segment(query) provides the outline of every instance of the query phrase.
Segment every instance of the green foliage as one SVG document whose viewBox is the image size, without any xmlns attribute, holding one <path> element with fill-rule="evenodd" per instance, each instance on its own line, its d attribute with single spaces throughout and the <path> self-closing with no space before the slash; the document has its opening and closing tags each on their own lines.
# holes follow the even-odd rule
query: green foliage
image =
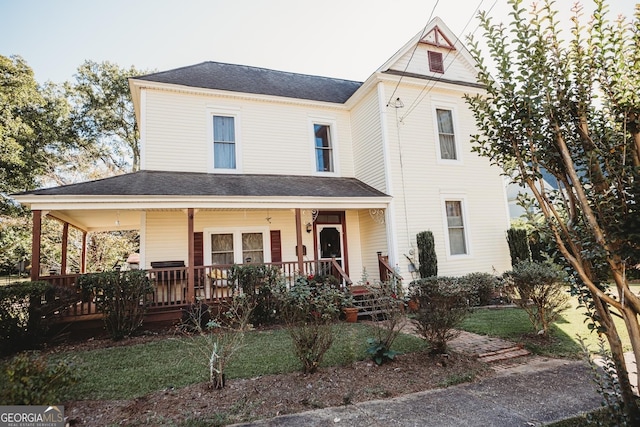
<svg viewBox="0 0 640 427">
<path fill-rule="evenodd" d="M 530 261 L 524 261 L 515 265 L 512 271 L 506 272 L 504 276 L 507 282 L 506 289 L 515 303 L 526 311 L 533 327 L 536 332 L 546 335 L 552 323 L 558 320 L 562 312 L 569 307 L 568 276 L 556 265 L 549 262 L 541 263 Z"/>
<path fill-rule="evenodd" d="M 468 301 L 468 294 L 458 278 L 450 277 L 432 277 L 412 282 L 409 289 L 410 297 L 418 302 L 419 307 L 412 321 L 415 331 L 431 345 L 432 353 L 444 353 L 447 349 L 447 342 L 456 337 L 460 333 L 456 330 L 467 315 L 469 310 Z"/>
<path fill-rule="evenodd" d="M 437 276 L 437 256 L 435 250 L 435 246 L 433 233 L 430 231 L 424 231 L 417 234 L 417 241 L 419 260 L 419 273 L 422 278 Z"/>
<path fill-rule="evenodd" d="M 93 296 L 98 311 L 104 314 L 104 320 L 105 328 L 114 340 L 118 340 L 131 335 L 142 325 L 148 304 L 148 296 L 154 291 L 145 270 L 134 270 L 122 272 L 113 271 L 83 275 L 78 277 L 78 286 L 85 293 Z"/>
<path fill-rule="evenodd" d="M 381 365 L 386 362 L 394 359 L 397 353 L 389 348 L 385 343 L 380 341 L 375 338 L 368 338 L 367 343 L 369 346 L 366 351 L 366 352 L 372 359 L 377 365 Z"/>
<path fill-rule="evenodd" d="M 247 265 L 233 265 L 229 271 L 228 280 L 237 291 L 241 291 L 243 295 L 247 296 L 255 306 L 249 320 L 253 325 L 267 325 L 281 322 L 280 294 L 284 292 L 284 285 L 279 269 L 274 266 L 245 264 Z"/>
<path fill-rule="evenodd" d="M 496 293 L 500 294 L 502 290 L 502 287 L 497 277 L 488 273 L 471 273 L 461 277 L 459 280 L 462 288 L 468 296 L 470 306 L 484 306 L 492 304 Z"/>
<path fill-rule="evenodd" d="M 36 353 L 20 353 L 0 366 L 0 401 L 5 405 L 50 405 L 60 403 L 68 399 L 71 388 L 77 381 L 77 372 L 70 362 L 63 360 L 52 362 L 45 357 Z"/>
<path fill-rule="evenodd" d="M 334 338 L 333 323 L 339 316 L 343 307 L 347 305 L 348 295 L 325 281 L 318 282 L 311 276 L 307 277 L 301 276 L 296 278 L 296 282 L 291 289 L 280 294 L 282 303 L 282 310 L 289 334 L 292 339 L 295 354 L 302 363 L 304 373 L 314 373 L 318 368 L 325 354 L 331 346 Z"/>
<path fill-rule="evenodd" d="M 51 336 L 51 328 L 55 322 L 55 317 L 77 297 L 74 289 L 54 286 L 46 282 L 17 282 L 4 286 L 0 286 L 0 355 L 11 354 L 23 350 L 40 348 Z"/>
<path fill-rule="evenodd" d="M 507 237 L 511 258 L 512 267 L 513 266 L 522 261 L 531 261 L 532 255 L 529 244 L 528 232 L 525 229 L 511 228 L 507 230 Z"/>
</svg>

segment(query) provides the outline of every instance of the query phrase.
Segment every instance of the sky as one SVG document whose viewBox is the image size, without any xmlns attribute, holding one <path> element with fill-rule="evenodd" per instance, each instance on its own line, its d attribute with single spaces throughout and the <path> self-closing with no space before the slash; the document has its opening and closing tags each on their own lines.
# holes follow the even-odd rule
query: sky
<svg viewBox="0 0 640 427">
<path fill-rule="evenodd" d="M 36 80 L 41 83 L 52 81 L 56 83 L 72 80 L 77 69 L 85 60 L 113 62 L 124 68 L 134 67 L 139 70 L 162 71 L 208 61 L 225 62 L 300 73 L 363 81 L 424 27 L 431 17 L 439 16 L 454 33 L 461 38 L 470 33 L 481 36 L 474 10 L 488 10 L 497 22 L 507 22 L 509 7 L 505 0 L 157 0 L 0 0 L 0 56 L 20 55 L 34 71 Z M 614 17 L 619 13 L 631 18 L 635 2 L 631 0 L 607 0 Z M 574 0 L 557 0 L 558 9 L 569 12 Z"/>
</svg>

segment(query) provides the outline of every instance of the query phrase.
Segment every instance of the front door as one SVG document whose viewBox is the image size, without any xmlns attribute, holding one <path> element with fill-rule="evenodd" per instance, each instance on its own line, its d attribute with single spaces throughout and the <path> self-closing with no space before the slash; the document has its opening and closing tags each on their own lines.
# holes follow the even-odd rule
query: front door
<svg viewBox="0 0 640 427">
<path fill-rule="evenodd" d="M 339 265 L 344 268 L 343 257 L 344 248 L 343 241 L 343 233 L 341 224 L 318 224 L 316 228 L 317 232 L 318 250 L 317 259 L 324 260 L 335 258 Z"/>
</svg>

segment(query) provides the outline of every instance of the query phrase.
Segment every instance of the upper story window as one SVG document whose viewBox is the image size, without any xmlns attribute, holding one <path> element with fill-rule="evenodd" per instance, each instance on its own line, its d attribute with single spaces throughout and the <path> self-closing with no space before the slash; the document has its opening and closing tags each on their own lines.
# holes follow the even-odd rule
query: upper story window
<svg viewBox="0 0 640 427">
<path fill-rule="evenodd" d="M 439 141 L 439 158 L 443 160 L 459 160 L 454 128 L 453 110 L 437 108 L 436 113 L 437 125 Z"/>
<path fill-rule="evenodd" d="M 461 200 L 447 200 L 445 203 L 445 207 L 448 231 L 449 255 L 464 255 L 468 254 L 468 248 L 462 202 Z"/>
<path fill-rule="evenodd" d="M 227 116 L 213 115 L 213 143 L 214 147 L 213 152 L 214 169 L 236 169 L 236 140 L 235 117 L 231 116 Z"/>
<path fill-rule="evenodd" d="M 334 172 L 334 150 L 332 142 L 330 127 L 329 125 L 321 124 L 313 124 L 315 147 L 316 171 L 319 172 Z"/>
<path fill-rule="evenodd" d="M 441 52 L 435 52 L 428 50 L 428 56 L 429 68 L 431 72 L 440 73 L 444 73 L 444 66 L 443 57 Z"/>
</svg>

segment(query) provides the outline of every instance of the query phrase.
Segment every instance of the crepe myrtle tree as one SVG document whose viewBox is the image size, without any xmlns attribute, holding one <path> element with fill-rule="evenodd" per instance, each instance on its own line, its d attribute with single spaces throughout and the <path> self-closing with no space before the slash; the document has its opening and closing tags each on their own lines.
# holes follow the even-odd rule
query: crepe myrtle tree
<svg viewBox="0 0 640 427">
<path fill-rule="evenodd" d="M 477 40 L 470 39 L 471 52 L 479 68 L 478 81 L 486 87 L 486 95 L 466 96 L 479 130 L 472 138 L 474 150 L 515 177 L 517 183 L 531 190 L 537 208 L 545 220 L 544 224 L 576 278 L 576 292 L 592 320 L 591 328 L 607 336 L 622 388 L 622 397 L 629 416 L 638 419 L 638 409 L 634 401 L 619 333 L 612 316 L 621 317 L 628 332 L 636 362 L 640 364 L 640 298 L 630 290 L 628 276 L 631 269 L 640 262 L 640 210 L 640 5 L 636 5 L 634 17 L 611 20 L 604 0 L 595 0 L 593 17 L 586 25 L 582 7 L 576 4 L 572 10 L 571 29 L 566 40 L 562 38 L 553 1 L 547 0 L 527 13 L 520 0 L 510 0 L 511 18 L 507 25 L 495 24 L 486 12 L 478 15 L 487 45 L 487 56 L 492 67 L 487 66 Z M 558 189 L 550 188 L 541 178 L 544 170 L 553 176 Z"/>
</svg>

